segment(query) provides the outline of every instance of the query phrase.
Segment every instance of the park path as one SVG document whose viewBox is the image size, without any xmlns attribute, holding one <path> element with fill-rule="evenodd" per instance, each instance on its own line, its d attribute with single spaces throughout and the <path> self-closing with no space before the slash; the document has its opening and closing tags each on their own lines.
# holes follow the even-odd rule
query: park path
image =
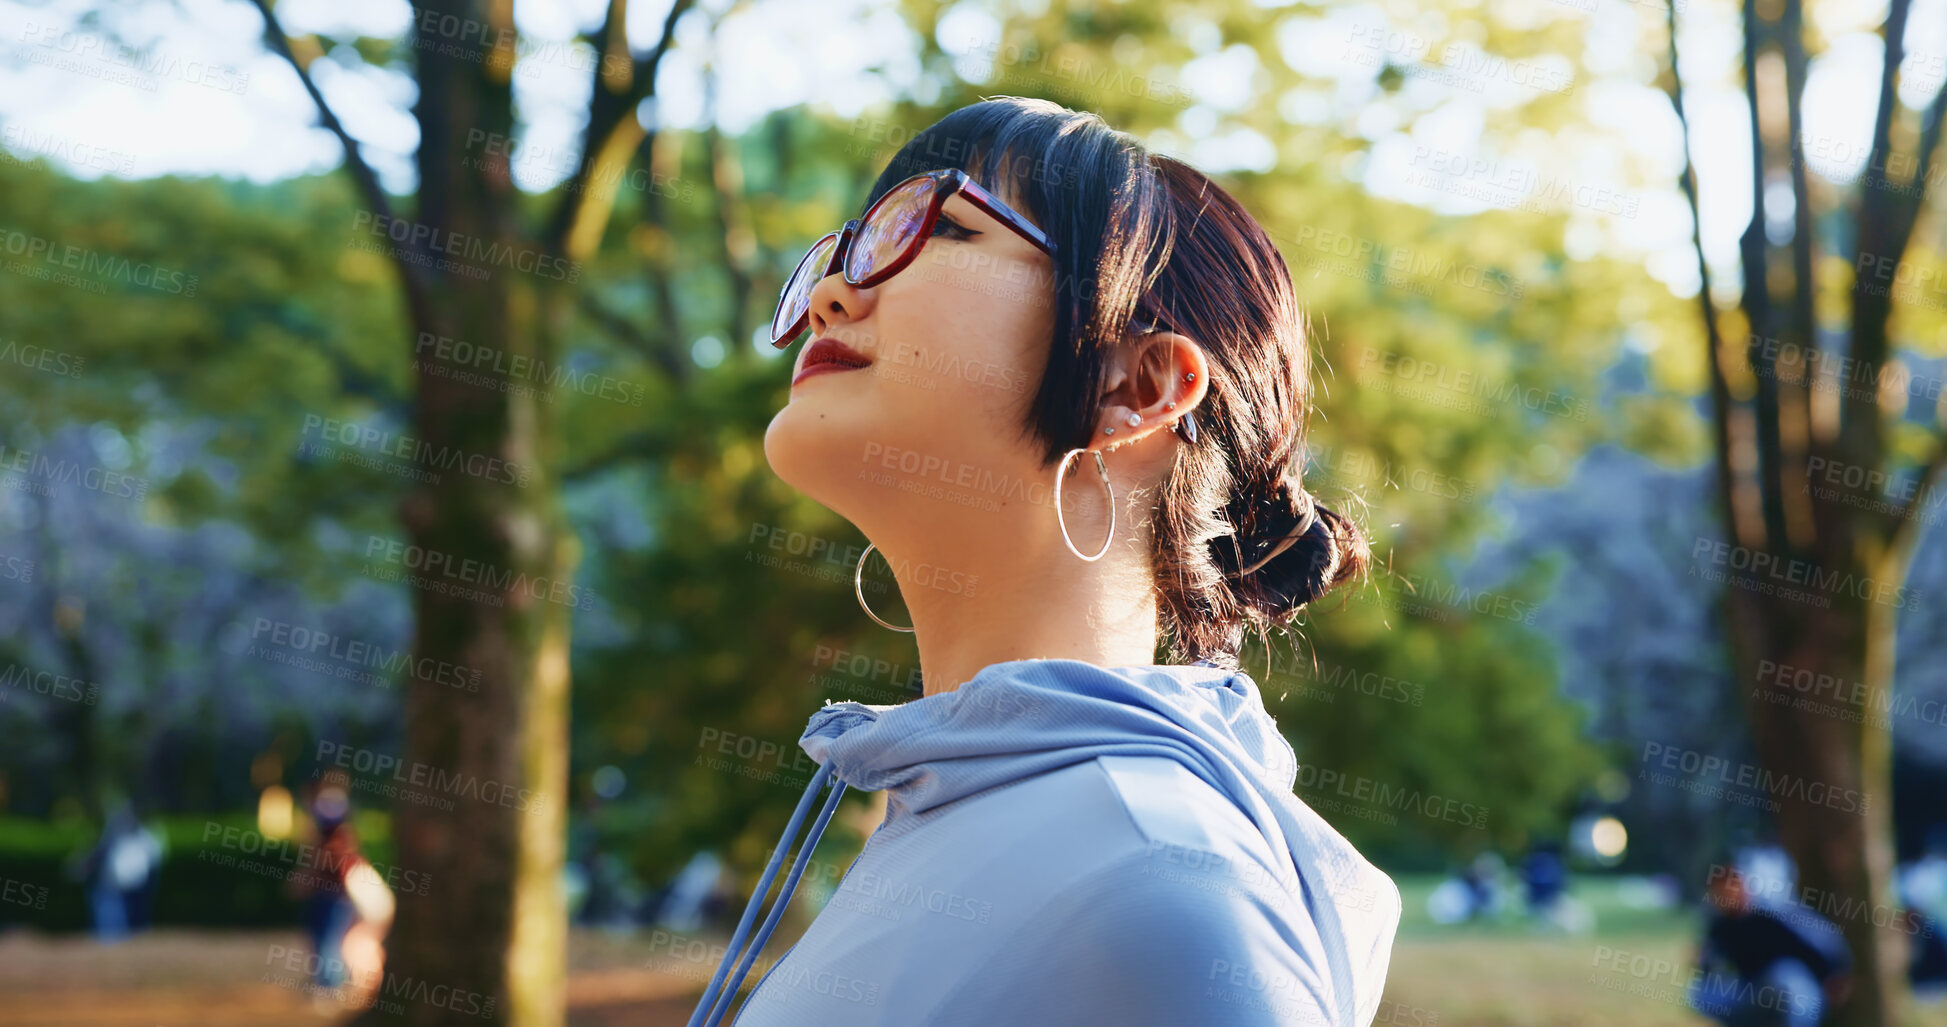
<svg viewBox="0 0 1947 1027">
<path fill-rule="evenodd" d="M 51 936 L 22 932 L 0 934 L 0 1027 L 320 1027 L 348 1019 L 348 1012 L 327 1002 L 316 1007 L 302 989 L 302 976 L 283 970 L 289 952 L 303 952 L 299 932 L 162 929 L 107 947 L 82 936 Z M 1590 981 L 1601 974 L 1601 943 L 1594 939 L 1455 936 L 1401 940 L 1394 948 L 1387 998 L 1374 1027 L 1709 1027 L 1681 1004 L 1681 989 L 1659 979 L 1633 995 Z M 715 962 L 672 965 L 648 938 L 577 929 L 570 938 L 569 1027 L 681 1027 Z M 1664 960 L 1680 960 L 1688 939 L 1668 936 L 1606 940 L 1611 945 Z M 1931 1027 L 1947 1027 L 1947 1003 L 1938 1003 L 1920 1020 Z M 1645 984 L 1610 973 L 1619 985 Z"/>
<path fill-rule="evenodd" d="M 0 1027 L 320 1027 L 349 1019 L 349 1012 L 328 1000 L 316 1001 L 302 990 L 302 975 L 288 969 L 293 952 L 302 960 L 303 940 L 299 932 L 254 932 L 160 929 L 106 947 L 85 936 L 51 936 L 22 931 L 0 934 Z M 627 943 L 577 932 L 569 987 L 570 1027 L 679 1027 L 686 1021 L 702 984 L 683 977 L 644 968 Z"/>
</svg>

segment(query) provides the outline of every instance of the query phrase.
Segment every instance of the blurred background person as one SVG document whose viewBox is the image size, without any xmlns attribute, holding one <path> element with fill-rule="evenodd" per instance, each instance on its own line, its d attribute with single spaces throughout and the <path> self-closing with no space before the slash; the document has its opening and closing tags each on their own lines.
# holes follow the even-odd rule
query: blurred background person
<svg viewBox="0 0 1947 1027">
<path fill-rule="evenodd" d="M 1557 903 L 1565 895 L 1567 879 L 1567 867 L 1561 856 L 1559 844 L 1549 842 L 1539 842 L 1532 847 L 1520 865 L 1519 872 L 1524 888 L 1528 911 L 1531 918 L 1546 920 L 1553 912 Z"/>
<path fill-rule="evenodd" d="M 1595 927 L 1595 915 L 1590 907 L 1569 893 L 1569 868 L 1562 843 L 1555 841 L 1541 841 L 1534 844 L 1519 866 L 1518 873 L 1523 885 L 1529 922 L 1537 929 L 1575 934 L 1590 933 Z"/>
<path fill-rule="evenodd" d="M 1774 861 L 1767 852 L 1755 854 L 1742 868 L 1722 859 L 1714 866 L 1707 888 L 1706 926 L 1695 964 L 1704 972 L 1691 986 L 1690 1003 L 1696 1010 L 1729 1027 L 1813 1027 L 1820 1022 L 1829 1004 L 1842 1002 L 1850 988 L 1851 954 L 1835 925 L 1789 897 L 1789 879 L 1776 877 Z"/>
<path fill-rule="evenodd" d="M 349 778 L 340 771 L 328 771 L 313 788 L 307 807 L 311 822 L 302 839 L 316 855 L 310 864 L 293 873 L 287 883 L 290 894 L 300 902 L 300 922 L 315 958 L 312 983 L 321 992 L 335 990 L 348 979 L 343 945 L 359 914 L 346 886 L 347 871 L 362 861 L 354 829 L 350 823 Z"/>
<path fill-rule="evenodd" d="M 721 913 L 726 905 L 724 898 L 723 863 L 712 850 L 699 850 L 661 893 L 651 912 L 650 922 L 682 933 L 701 930 L 706 923 Z"/>
<path fill-rule="evenodd" d="M 1506 905 L 1506 889 L 1502 880 L 1506 870 L 1505 860 L 1497 852 L 1487 851 L 1478 854 L 1464 867 L 1439 883 L 1427 896 L 1427 913 L 1433 921 L 1440 924 L 1452 924 L 1491 919 Z"/>
<path fill-rule="evenodd" d="M 1947 937 L 1942 936 L 1942 925 L 1947 923 L 1947 829 L 1937 827 L 1928 833 L 1926 851 L 1920 858 L 1899 866 L 1896 873 L 1898 893 L 1906 915 L 1910 933 L 1909 977 L 1917 999 L 1936 1001 L 1947 996 Z"/>
<path fill-rule="evenodd" d="M 87 855 L 79 872 L 86 885 L 95 937 L 108 944 L 147 928 L 164 848 L 155 834 L 140 822 L 127 800 L 119 801 L 108 817 L 97 845 Z"/>
</svg>

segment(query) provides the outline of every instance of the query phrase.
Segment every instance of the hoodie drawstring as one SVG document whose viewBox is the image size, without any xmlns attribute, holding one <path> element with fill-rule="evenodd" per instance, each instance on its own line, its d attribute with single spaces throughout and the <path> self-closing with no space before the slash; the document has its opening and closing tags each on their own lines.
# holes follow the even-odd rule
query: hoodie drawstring
<svg viewBox="0 0 1947 1027">
<path fill-rule="evenodd" d="M 771 857 L 756 889 L 741 917 L 724 957 L 686 1027 L 715 1027 L 727 1011 L 755 959 L 767 941 L 794 893 L 811 854 L 826 828 L 847 785 L 833 775 L 831 765 L 826 763 L 814 774 Z M 833 786 L 813 826 L 808 840 L 801 846 L 780 894 L 747 951 L 743 949 L 746 936 L 760 904 L 769 891 L 791 841 L 797 835 L 811 804 L 829 778 Z M 733 959 L 739 962 L 733 978 L 725 987 L 725 978 Z"/>
</svg>

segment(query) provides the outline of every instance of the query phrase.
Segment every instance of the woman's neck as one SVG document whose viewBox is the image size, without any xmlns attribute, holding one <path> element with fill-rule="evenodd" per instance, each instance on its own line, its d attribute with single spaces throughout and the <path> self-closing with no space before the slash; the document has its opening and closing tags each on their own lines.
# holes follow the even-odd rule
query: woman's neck
<svg viewBox="0 0 1947 1027">
<path fill-rule="evenodd" d="M 973 586 L 957 592 L 901 579 L 900 586 L 912 619 L 926 696 L 953 691 L 991 664 L 1024 659 L 1072 659 L 1107 667 L 1149 665 L 1155 658 L 1159 624 L 1157 597 L 1145 568 L 1131 567 L 1140 548 L 1119 546 L 1097 563 L 1082 562 L 1057 541 L 1053 552 L 1030 554 L 1022 548 L 982 562 L 976 572 L 961 579 L 978 578 Z M 930 566 L 923 560 L 893 558 L 895 567 Z"/>
</svg>

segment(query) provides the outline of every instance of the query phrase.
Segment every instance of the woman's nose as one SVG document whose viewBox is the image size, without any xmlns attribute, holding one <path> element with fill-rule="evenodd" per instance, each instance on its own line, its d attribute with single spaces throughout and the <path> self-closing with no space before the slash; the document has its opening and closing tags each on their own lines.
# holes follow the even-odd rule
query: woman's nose
<svg viewBox="0 0 1947 1027">
<path fill-rule="evenodd" d="M 862 290 L 846 282 L 842 273 L 834 272 L 820 280 L 814 287 L 809 299 L 809 317 L 813 339 L 829 334 L 829 329 L 857 324 L 869 315 L 875 303 L 875 290 Z"/>
</svg>

